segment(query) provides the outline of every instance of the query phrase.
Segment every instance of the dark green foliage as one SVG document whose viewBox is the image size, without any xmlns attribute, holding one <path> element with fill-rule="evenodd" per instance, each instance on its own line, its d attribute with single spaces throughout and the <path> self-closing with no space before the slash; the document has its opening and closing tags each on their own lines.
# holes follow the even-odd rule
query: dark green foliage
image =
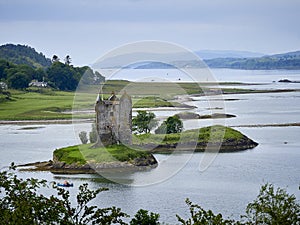
<svg viewBox="0 0 300 225">
<path fill-rule="evenodd" d="M 7 77 L 7 70 L 13 67 L 15 67 L 15 65 L 8 62 L 8 61 L 1 59 L 0 60 L 0 80 L 5 80 Z"/>
<path fill-rule="evenodd" d="M 89 137 L 90 143 L 96 143 L 98 139 L 98 132 L 96 126 L 96 125 L 94 122 L 92 125 L 92 129 L 90 133 L 89 132 Z"/>
<path fill-rule="evenodd" d="M 139 110 L 137 115 L 132 121 L 133 130 L 138 132 L 139 133 L 148 133 L 150 132 L 152 128 L 156 127 L 158 122 L 155 120 L 155 116 L 156 117 L 154 113 L 141 110 Z"/>
<path fill-rule="evenodd" d="M 246 211 L 246 215 L 242 217 L 247 219 L 246 224 L 266 224 L 271 225 L 275 224 L 286 225 L 300 225 L 300 204 L 296 202 L 296 197 L 293 195 L 289 195 L 284 189 L 278 188 L 276 190 L 272 184 L 266 184 L 261 187 L 258 197 L 252 202 L 248 204 Z"/>
<path fill-rule="evenodd" d="M 39 81 L 43 81 L 47 76 L 46 72 L 43 68 L 39 68 L 37 69 L 36 69 L 34 74 L 32 78 Z"/>
<path fill-rule="evenodd" d="M 61 90 L 64 90 L 71 91 L 76 89 L 80 80 L 81 80 L 81 83 L 86 85 L 89 84 L 98 84 L 105 81 L 105 77 L 104 77 L 97 72 L 94 73 L 92 69 L 91 68 L 87 66 L 81 67 L 74 67 L 70 65 L 67 63 L 65 64 L 58 61 L 54 61 L 50 68 L 46 71 L 46 75 L 47 79 L 48 82 L 54 84 L 55 88 L 57 88 Z"/>
<path fill-rule="evenodd" d="M 152 212 L 151 211 L 149 215 L 147 210 L 140 209 L 136 214 L 132 220 L 130 221 L 130 225 L 158 225 L 160 224 L 158 220 L 159 220 L 159 214 L 157 214 Z"/>
<path fill-rule="evenodd" d="M 179 117 L 176 115 L 174 116 L 168 117 L 155 131 L 156 134 L 166 134 L 177 133 L 181 133 L 183 129 L 183 124 Z"/>
<path fill-rule="evenodd" d="M 82 144 L 86 144 L 88 142 L 87 133 L 88 132 L 82 131 L 79 133 L 79 137 L 82 143 Z"/>
<path fill-rule="evenodd" d="M 58 187 L 53 183 L 52 188 L 56 191 L 56 195 L 46 196 L 39 194 L 40 188 L 49 188 L 46 180 L 38 180 L 33 178 L 23 179 L 18 178 L 13 171 L 16 167 L 12 164 L 10 170 L 0 172 L 0 224 L 22 224 L 27 225 L 50 224 L 79 225 L 88 224 L 127 224 L 122 219 L 130 216 L 122 212 L 120 208 L 113 207 L 101 208 L 91 205 L 91 201 L 95 199 L 98 194 L 109 189 L 105 188 L 99 188 L 95 190 L 89 189 L 87 184 L 80 185 L 76 200 L 75 206 L 71 204 L 70 195 L 69 191 L 63 188 Z M 236 221 L 228 219 L 224 219 L 221 214 L 215 214 L 210 210 L 205 210 L 201 206 L 194 204 L 188 199 L 186 201 L 190 211 L 190 218 L 184 219 L 178 215 L 176 216 L 180 224 L 185 225 L 239 225 L 243 224 L 248 225 L 300 225 L 300 206 L 294 195 L 290 195 L 284 190 L 279 188 L 275 189 L 270 183 L 262 186 L 259 194 L 256 200 L 248 204 L 246 211 L 247 215 L 242 216 L 246 221 Z M 133 225 L 159 225 L 159 214 L 140 209 L 128 224 Z"/>
<path fill-rule="evenodd" d="M 211 210 L 205 211 L 201 206 L 194 204 L 188 199 L 187 198 L 186 203 L 189 207 L 191 216 L 192 217 L 186 220 L 177 215 L 176 216 L 181 225 L 225 225 L 238 224 L 240 223 L 236 223 L 232 220 L 227 220 L 223 218 L 221 214 L 219 214 L 215 215 Z"/>
<path fill-rule="evenodd" d="M 60 60 L 58 56 L 57 55 L 53 55 L 51 62 L 54 63 L 55 62 L 59 62 Z"/>
<path fill-rule="evenodd" d="M 22 224 L 26 225 L 49 224 L 80 225 L 87 224 L 111 224 L 116 223 L 121 224 L 125 224 L 121 219 L 128 216 L 119 209 L 115 207 L 103 208 L 99 208 L 95 206 L 91 206 L 90 202 L 101 192 L 108 190 L 107 188 L 101 188 L 94 190 L 88 189 L 88 185 L 84 184 L 79 187 L 79 192 L 76 198 L 77 202 L 76 206 L 72 206 L 70 199 L 70 193 L 63 188 L 57 187 L 55 182 L 52 187 L 57 191 L 57 197 L 53 196 L 47 197 L 37 193 L 41 187 L 48 188 L 45 180 L 40 181 L 32 178 L 25 179 L 19 179 L 13 172 L 5 171 L 0 173 L 0 191 L 1 195 L 0 204 L 0 218 L 1 224 Z"/>
<path fill-rule="evenodd" d="M 71 57 L 68 55 L 67 55 L 64 60 L 66 65 L 70 65 L 72 60 L 71 61 Z"/>
<path fill-rule="evenodd" d="M 81 67 L 74 67 L 70 65 L 71 61 L 71 57 L 67 55 L 65 59 L 65 63 L 60 63 L 57 55 L 54 55 L 52 59 L 52 65 L 50 59 L 46 59 L 42 53 L 38 53 L 32 48 L 27 46 L 7 44 L 7 45 L 0 46 L 0 81 L 4 81 L 8 83 L 10 88 L 21 89 L 26 88 L 31 80 L 44 81 L 48 82 L 48 85 L 61 90 L 72 91 L 76 90 L 78 84 L 82 76 L 83 76 L 83 84 L 98 84 L 105 81 L 105 78 L 98 72 L 94 73 L 92 69 L 87 66 Z M 19 76 L 21 72 L 23 76 Z M 16 80 L 20 79 L 20 81 Z"/>
<path fill-rule="evenodd" d="M 41 53 L 35 52 L 37 51 L 33 48 L 28 46 L 22 45 L 7 44 L 5 45 L 0 46 L 0 58 L 4 59 L 11 62 L 15 64 L 24 64 L 29 65 L 29 66 L 34 68 L 45 67 L 49 67 L 51 64 L 51 60 L 47 58 Z"/>
<path fill-rule="evenodd" d="M 72 68 L 74 67 L 58 62 L 54 62 L 50 68 L 48 68 L 47 73 L 47 79 L 56 85 L 54 86 L 60 90 L 75 90 L 77 87 L 81 75 Z"/>
<path fill-rule="evenodd" d="M 10 76 L 9 77 L 7 81 L 8 81 L 9 87 L 16 89 L 23 89 L 28 87 L 28 85 L 31 80 L 24 72 L 16 72 L 16 73 Z"/>
</svg>

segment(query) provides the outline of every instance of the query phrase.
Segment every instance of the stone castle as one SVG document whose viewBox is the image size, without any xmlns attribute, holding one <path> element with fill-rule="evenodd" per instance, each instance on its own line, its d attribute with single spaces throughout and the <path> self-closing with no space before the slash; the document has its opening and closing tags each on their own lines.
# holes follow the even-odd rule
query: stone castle
<svg viewBox="0 0 300 225">
<path fill-rule="evenodd" d="M 95 107 L 96 115 L 96 127 L 98 134 L 98 144 L 106 146 L 114 144 L 119 144 L 132 145 L 132 101 L 130 96 L 125 92 L 119 99 L 114 93 L 105 101 L 102 96 L 98 95 Z"/>
</svg>

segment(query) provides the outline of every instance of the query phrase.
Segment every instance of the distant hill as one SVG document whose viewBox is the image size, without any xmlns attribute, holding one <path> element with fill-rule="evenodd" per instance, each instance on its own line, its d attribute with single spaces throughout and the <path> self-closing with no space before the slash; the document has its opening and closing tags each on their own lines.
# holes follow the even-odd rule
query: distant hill
<svg viewBox="0 0 300 225">
<path fill-rule="evenodd" d="M 261 53 L 246 51 L 242 51 L 224 50 L 200 50 L 195 52 L 195 54 L 199 56 L 202 59 L 206 60 L 206 59 L 225 58 L 248 58 L 261 57 L 265 55 L 266 54 Z"/>
<path fill-rule="evenodd" d="M 5 44 L 5 45 L 0 46 L 0 58 L 4 59 L 10 62 L 17 64 L 26 64 L 34 68 L 45 67 L 49 67 L 51 64 L 51 60 L 45 57 L 42 53 L 38 53 L 34 48 L 24 45 Z"/>
<path fill-rule="evenodd" d="M 204 62 L 211 68 L 228 68 L 233 69 L 256 70 L 264 70 L 281 69 L 300 70 L 300 51 L 294 51 L 296 52 L 291 52 L 280 54 L 270 55 L 259 57 L 255 57 L 233 58 L 235 57 L 222 58 L 204 59 Z M 177 68 L 203 68 L 203 63 L 198 60 L 176 60 L 178 61 L 173 61 L 168 64 L 172 65 L 176 65 Z M 144 64 L 139 66 L 135 68 L 142 69 L 165 69 L 165 65 L 160 64 L 151 62 L 153 63 Z"/>
<path fill-rule="evenodd" d="M 300 51 L 294 51 L 296 52 L 291 52 L 260 57 L 252 58 L 221 58 L 204 60 L 210 68 L 221 68 L 242 69 L 253 70 L 260 69 L 258 70 L 281 69 L 300 69 Z"/>
</svg>

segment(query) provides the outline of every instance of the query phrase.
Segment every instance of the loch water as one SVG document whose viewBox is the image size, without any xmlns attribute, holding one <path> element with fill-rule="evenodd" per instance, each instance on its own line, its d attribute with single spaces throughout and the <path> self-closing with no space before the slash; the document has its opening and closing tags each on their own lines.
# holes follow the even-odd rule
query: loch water
<svg viewBox="0 0 300 225">
<path fill-rule="evenodd" d="M 160 214 L 161 221 L 172 224 L 176 223 L 176 214 L 187 217 L 189 213 L 184 201 L 188 198 L 206 209 L 212 209 L 215 213 L 219 212 L 226 216 L 239 219 L 239 215 L 244 214 L 246 205 L 257 196 L 260 186 L 268 182 L 287 189 L 289 193 L 294 194 L 300 200 L 300 192 L 298 188 L 300 184 L 300 143 L 299 138 L 300 126 L 247 127 L 243 125 L 251 125 L 299 123 L 300 107 L 300 92 L 281 92 L 277 93 L 269 93 L 230 95 L 223 96 L 224 104 L 224 109 L 227 113 L 236 115 L 236 118 L 213 120 L 209 119 L 200 121 L 192 120 L 184 121 L 184 127 L 187 129 L 221 123 L 228 126 L 232 126 L 260 144 L 256 148 L 249 150 L 233 153 L 219 153 L 206 170 L 200 172 L 199 167 L 205 153 L 182 154 L 172 155 L 172 163 L 166 164 L 166 169 L 175 172 L 170 176 L 166 176 L 157 181 L 147 185 L 140 185 L 143 180 L 156 173 L 166 161 L 170 162 L 170 156 L 161 154 L 154 154 L 159 162 L 158 168 L 149 171 L 129 173 L 121 178 L 129 185 L 111 182 L 98 175 L 79 174 L 75 175 L 56 175 L 49 172 L 17 172 L 22 177 L 32 177 L 45 179 L 49 182 L 67 180 L 75 184 L 75 188 L 69 189 L 73 198 L 77 191 L 76 187 L 83 183 L 88 183 L 91 188 L 108 187 L 109 191 L 100 194 L 93 203 L 100 206 L 117 206 L 130 215 L 134 215 L 138 209 L 143 208 Z M 90 131 L 91 123 L 77 124 L 75 130 L 73 124 L 17 125 L 0 125 L 0 168 L 5 169 L 12 161 L 18 164 L 52 159 L 53 150 L 60 147 L 79 144 L 77 129 Z M 264 81 L 270 89 L 286 89 L 290 88 L 289 84 L 279 84 L 271 82 L 276 78 L 289 78 L 293 80 L 300 80 L 300 71 L 259 71 L 257 75 L 246 76 L 250 71 L 228 71 L 228 77 L 221 80 L 230 81 L 234 79 L 246 82 Z M 198 97 L 191 102 L 186 103 L 198 106 L 194 111 L 201 114 L 209 113 L 207 99 Z M 177 112 L 164 110 L 154 112 L 160 118 L 164 118 Z M 178 165 L 183 157 L 188 160 L 178 170 Z M 295 88 L 300 88 L 300 84 L 290 84 Z M 49 194 L 51 190 L 44 189 L 45 194 Z M 218 101 L 217 98 L 210 101 Z"/>
</svg>

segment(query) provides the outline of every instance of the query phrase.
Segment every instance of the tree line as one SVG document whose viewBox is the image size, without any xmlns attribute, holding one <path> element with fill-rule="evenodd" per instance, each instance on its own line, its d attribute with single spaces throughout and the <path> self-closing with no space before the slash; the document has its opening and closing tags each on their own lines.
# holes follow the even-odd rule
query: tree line
<svg viewBox="0 0 300 225">
<path fill-rule="evenodd" d="M 74 91 L 78 84 L 81 79 L 84 84 L 99 84 L 105 81 L 105 77 L 98 72 L 92 70 L 89 66 L 77 67 L 71 65 L 71 60 L 70 56 L 66 56 L 65 63 L 60 62 L 60 61 L 56 55 L 57 59 L 52 61 L 51 67 L 45 68 L 34 68 L 28 65 L 24 64 L 15 64 L 4 59 L 0 59 L 0 81 L 6 83 L 9 88 L 18 89 L 22 89 L 27 88 L 32 80 L 41 81 L 47 82 L 48 86 L 59 90 L 68 91 Z"/>
</svg>

